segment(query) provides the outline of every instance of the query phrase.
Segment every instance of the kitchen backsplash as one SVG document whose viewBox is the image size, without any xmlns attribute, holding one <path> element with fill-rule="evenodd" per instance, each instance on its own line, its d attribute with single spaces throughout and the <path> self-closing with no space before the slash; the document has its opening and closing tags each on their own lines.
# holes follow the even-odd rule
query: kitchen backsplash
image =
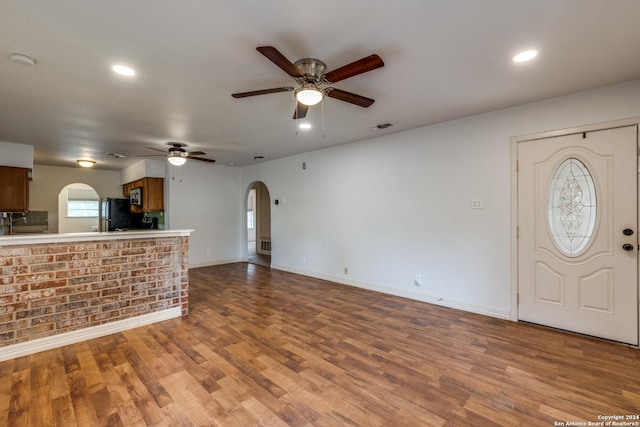
<svg viewBox="0 0 640 427">
<path fill-rule="evenodd" d="M 48 211 L 30 211 L 25 215 L 18 213 L 14 213 L 12 217 L 13 221 L 13 234 L 34 233 L 42 233 L 48 231 Z M 4 220 L 4 234 L 8 234 L 8 218 Z"/>
<path fill-rule="evenodd" d="M 157 218 L 157 228 L 160 229 L 165 229 L 164 212 L 160 211 L 162 212 L 148 212 L 144 214 L 145 219 L 146 218 Z"/>
</svg>

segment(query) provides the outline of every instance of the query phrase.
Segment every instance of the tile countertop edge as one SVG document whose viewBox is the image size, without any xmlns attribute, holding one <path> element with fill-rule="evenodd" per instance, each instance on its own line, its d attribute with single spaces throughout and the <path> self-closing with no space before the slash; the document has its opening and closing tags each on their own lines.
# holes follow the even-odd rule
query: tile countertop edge
<svg viewBox="0 0 640 427">
<path fill-rule="evenodd" d="M 45 233 L 24 234 L 20 235 L 0 236 L 0 247 L 7 246 L 41 244 L 68 242 L 134 239 L 143 238 L 157 238 L 183 236 L 188 236 L 195 230 L 189 229 L 181 229 L 179 230 L 151 230 L 133 231 L 111 232 L 96 232 L 74 233 L 53 233 L 49 234 Z"/>
</svg>

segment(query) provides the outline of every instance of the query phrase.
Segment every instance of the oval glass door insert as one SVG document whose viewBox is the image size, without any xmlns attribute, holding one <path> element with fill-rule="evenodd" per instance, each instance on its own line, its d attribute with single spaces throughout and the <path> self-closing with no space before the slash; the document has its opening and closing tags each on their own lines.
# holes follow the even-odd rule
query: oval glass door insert
<svg viewBox="0 0 640 427">
<path fill-rule="evenodd" d="M 597 214 L 597 197 L 593 178 L 585 164 L 576 158 L 568 158 L 559 165 L 554 174 L 549 187 L 548 202 L 548 221 L 552 239 L 557 247 L 564 255 L 572 257 L 578 256 L 586 249 L 594 234 Z"/>
</svg>

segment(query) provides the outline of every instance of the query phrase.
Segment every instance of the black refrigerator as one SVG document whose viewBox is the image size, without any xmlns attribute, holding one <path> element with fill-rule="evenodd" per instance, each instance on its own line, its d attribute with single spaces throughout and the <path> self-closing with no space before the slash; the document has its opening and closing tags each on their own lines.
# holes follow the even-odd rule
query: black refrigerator
<svg viewBox="0 0 640 427">
<path fill-rule="evenodd" d="M 111 198 L 101 199 L 101 207 L 100 212 L 101 216 L 100 227 L 100 231 L 124 231 L 132 229 L 144 229 L 143 222 L 144 213 L 132 213 L 130 210 L 130 204 L 129 199 Z"/>
</svg>

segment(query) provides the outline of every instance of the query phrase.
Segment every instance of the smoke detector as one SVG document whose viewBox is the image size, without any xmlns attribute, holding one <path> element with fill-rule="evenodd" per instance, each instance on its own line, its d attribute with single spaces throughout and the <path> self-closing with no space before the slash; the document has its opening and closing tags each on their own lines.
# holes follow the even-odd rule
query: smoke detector
<svg viewBox="0 0 640 427">
<path fill-rule="evenodd" d="M 10 59 L 14 62 L 24 66 L 33 66 L 35 65 L 35 61 L 33 58 L 23 54 L 17 53 L 13 53 L 10 55 Z"/>
</svg>

